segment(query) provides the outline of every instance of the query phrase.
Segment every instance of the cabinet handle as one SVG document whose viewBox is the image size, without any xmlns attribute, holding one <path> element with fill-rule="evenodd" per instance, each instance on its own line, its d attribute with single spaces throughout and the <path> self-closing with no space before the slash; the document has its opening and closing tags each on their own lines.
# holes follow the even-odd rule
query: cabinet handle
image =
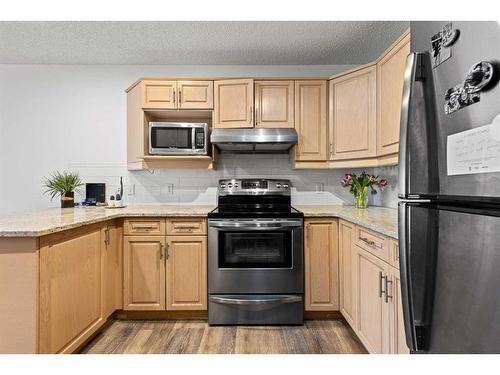
<svg viewBox="0 0 500 375">
<path fill-rule="evenodd" d="M 169 250 L 170 244 L 167 240 L 166 245 L 166 258 L 168 261 L 169 257 Z"/>
<path fill-rule="evenodd" d="M 181 94 L 181 89 L 179 89 L 179 93 L 178 98 L 179 105 L 180 107 L 182 103 Z"/>
<path fill-rule="evenodd" d="M 250 124 L 253 125 L 254 119 L 253 106 L 250 106 L 250 107 L 249 111 L 250 109 L 251 119 Z"/>
<path fill-rule="evenodd" d="M 109 228 L 105 228 L 105 242 L 108 246 L 110 242 L 109 233 Z"/>
<path fill-rule="evenodd" d="M 160 245 L 160 260 L 164 259 L 163 258 L 163 248 L 164 246 L 161 242 Z"/>
<path fill-rule="evenodd" d="M 176 101 L 175 98 L 176 91 L 174 89 L 173 94 L 173 103 L 175 104 Z"/>
<path fill-rule="evenodd" d="M 394 297 L 391 295 L 389 295 L 389 284 L 391 284 L 391 291 L 392 289 L 392 285 L 393 281 L 388 279 L 387 275 L 386 277 L 385 275 L 385 302 L 388 303 L 390 298 L 391 299 Z"/>
<path fill-rule="evenodd" d="M 376 241 L 370 240 L 369 239 L 364 237 L 360 237 L 360 241 L 361 240 L 367 244 L 368 245 L 374 247 L 380 247 L 374 242 Z"/>
<path fill-rule="evenodd" d="M 384 281 L 383 283 L 384 278 L 387 282 L 387 276 L 384 276 L 382 272 L 380 270 L 379 275 L 379 296 L 381 299 L 384 293 L 386 294 L 387 291 L 383 289 Z M 386 284 L 385 284 L 386 286 L 388 285 Z"/>
</svg>

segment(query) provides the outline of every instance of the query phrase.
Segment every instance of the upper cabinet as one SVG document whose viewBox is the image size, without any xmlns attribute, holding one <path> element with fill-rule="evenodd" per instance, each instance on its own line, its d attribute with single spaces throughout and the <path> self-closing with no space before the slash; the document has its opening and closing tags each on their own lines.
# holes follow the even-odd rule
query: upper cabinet
<svg viewBox="0 0 500 375">
<path fill-rule="evenodd" d="M 399 149 L 399 131 L 400 115 L 405 66 L 407 57 L 410 52 L 410 35 L 405 33 L 405 36 L 382 57 L 377 64 L 378 93 L 377 98 L 377 152 L 379 156 L 397 153 Z"/>
<path fill-rule="evenodd" d="M 178 99 L 178 109 L 213 109 L 213 81 L 177 81 Z"/>
<path fill-rule="evenodd" d="M 141 81 L 142 91 L 142 109 L 213 109 L 213 81 L 186 81 L 148 80 Z"/>
<path fill-rule="evenodd" d="M 220 128 L 250 128 L 254 126 L 254 111 L 253 107 L 254 97 L 254 83 L 253 79 L 227 79 L 215 81 L 214 86 L 215 95 L 214 110 L 213 126 Z"/>
<path fill-rule="evenodd" d="M 326 137 L 327 131 L 326 126 L 327 118 L 327 93 L 325 80 L 301 80 L 295 82 L 295 128 L 298 134 L 298 145 L 296 148 L 296 161 L 325 161 L 327 152 Z"/>
<path fill-rule="evenodd" d="M 330 160 L 336 160 L 376 157 L 376 69 L 373 65 L 345 75 L 330 81 L 330 146 Z"/>
<path fill-rule="evenodd" d="M 294 80 L 290 81 L 255 81 L 255 127 L 270 128 L 294 128 Z"/>
<path fill-rule="evenodd" d="M 176 99 L 176 88 L 177 84 L 176 81 L 167 81 L 145 80 L 141 82 L 142 92 L 142 108 L 149 109 L 173 109 L 177 108 Z"/>
</svg>

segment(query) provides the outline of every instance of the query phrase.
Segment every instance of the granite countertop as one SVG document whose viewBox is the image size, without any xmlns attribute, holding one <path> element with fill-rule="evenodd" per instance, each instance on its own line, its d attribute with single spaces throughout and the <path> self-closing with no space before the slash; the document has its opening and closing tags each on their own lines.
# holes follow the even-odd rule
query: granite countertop
<svg viewBox="0 0 500 375">
<path fill-rule="evenodd" d="M 136 217 L 140 216 L 151 217 L 157 216 L 164 217 L 176 217 L 180 216 L 205 217 L 216 206 L 187 205 L 149 204 L 144 205 L 133 205 L 122 208 L 86 207 L 64 208 L 66 209 L 54 208 L 31 212 L 15 214 L 8 216 L 0 216 L 0 237 L 36 237 L 48 234 L 121 217 Z"/>
<path fill-rule="evenodd" d="M 358 209 L 353 206 L 333 205 L 294 205 L 296 209 L 304 213 L 305 217 L 337 217 L 362 226 L 395 239 L 398 239 L 398 213 L 397 209 L 381 207 L 369 207 L 366 209 Z"/>
<path fill-rule="evenodd" d="M 156 216 L 163 217 L 205 217 L 216 206 L 196 205 L 143 204 L 145 205 L 133 205 L 123 208 L 108 209 L 103 207 L 82 207 L 62 209 L 58 208 L 53 208 L 32 212 L 16 214 L 0 217 L 0 237 L 36 237 L 48 234 L 121 217 L 152 217 Z M 338 217 L 373 230 L 380 233 L 394 238 L 398 238 L 397 225 L 397 209 L 375 207 L 359 210 L 352 206 L 332 205 L 296 205 L 295 208 L 304 213 L 305 217 Z"/>
</svg>

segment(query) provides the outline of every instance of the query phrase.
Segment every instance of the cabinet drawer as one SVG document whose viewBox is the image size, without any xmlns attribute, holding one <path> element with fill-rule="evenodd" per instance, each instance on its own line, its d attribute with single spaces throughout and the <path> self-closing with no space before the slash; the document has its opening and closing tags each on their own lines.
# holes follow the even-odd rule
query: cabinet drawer
<svg viewBox="0 0 500 375">
<path fill-rule="evenodd" d="M 165 235 L 165 219 L 159 218 L 160 219 L 148 218 L 137 218 L 133 219 L 128 219 L 124 221 L 124 235 Z"/>
<path fill-rule="evenodd" d="M 206 220 L 204 219 L 181 218 L 177 219 L 167 220 L 166 229 L 167 235 L 203 235 L 207 233 Z"/>
<path fill-rule="evenodd" d="M 388 239 L 384 236 L 362 227 L 358 226 L 356 228 L 355 244 L 362 248 L 388 263 L 390 258 L 389 249 Z"/>
<path fill-rule="evenodd" d="M 398 240 L 390 238 L 389 242 L 390 248 L 390 263 L 391 265 L 399 270 L 399 245 Z"/>
</svg>

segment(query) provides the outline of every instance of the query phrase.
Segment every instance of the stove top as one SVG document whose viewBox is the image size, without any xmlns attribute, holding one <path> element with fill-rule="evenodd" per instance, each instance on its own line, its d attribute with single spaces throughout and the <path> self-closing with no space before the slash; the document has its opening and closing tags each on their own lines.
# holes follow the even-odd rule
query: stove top
<svg viewBox="0 0 500 375">
<path fill-rule="evenodd" d="M 263 218 L 303 218 L 303 214 L 291 206 L 290 181 L 282 179 L 224 179 L 219 181 L 218 190 L 218 207 L 208 214 L 208 218 L 248 218 L 252 217 Z"/>
</svg>

